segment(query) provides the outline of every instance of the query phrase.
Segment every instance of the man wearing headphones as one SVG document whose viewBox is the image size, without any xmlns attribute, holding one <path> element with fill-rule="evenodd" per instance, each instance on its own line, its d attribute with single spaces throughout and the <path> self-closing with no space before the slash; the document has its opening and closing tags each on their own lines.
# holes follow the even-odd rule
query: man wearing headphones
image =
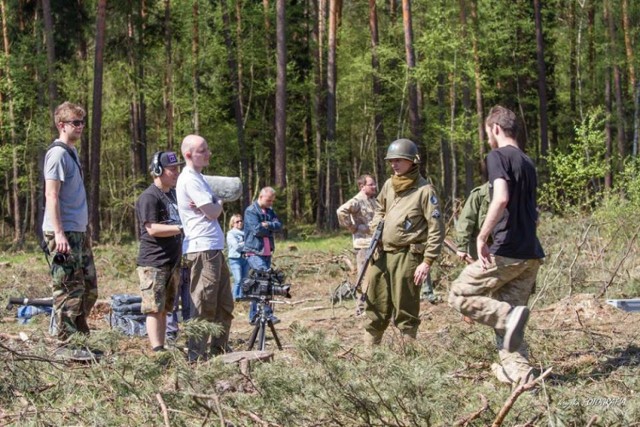
<svg viewBox="0 0 640 427">
<path fill-rule="evenodd" d="M 384 221 L 380 250 L 369 270 L 367 277 L 369 284 L 366 295 L 365 345 L 372 346 L 380 344 L 383 335 L 391 320 L 399 330 L 404 338 L 410 342 L 415 340 L 419 324 L 420 296 L 421 286 L 429 274 L 431 265 L 440 254 L 444 237 L 444 225 L 442 221 L 439 203 L 434 189 L 425 178 L 420 175 L 418 150 L 416 144 L 407 139 L 400 139 L 393 142 L 389 147 L 385 158 L 389 163 L 394 173 L 385 183 L 378 196 L 378 207 L 372 221 L 372 227 L 376 228 L 380 221 Z"/>
<path fill-rule="evenodd" d="M 175 153 L 170 151 L 164 152 L 160 151 L 154 154 L 149 168 L 154 181 L 139 197 L 136 203 L 136 212 L 140 229 L 140 246 L 137 261 L 137 271 L 140 282 L 140 290 L 142 297 L 142 312 L 147 315 L 146 326 L 149 339 L 153 351 L 164 351 L 167 316 L 173 309 L 180 278 L 180 269 L 182 234 L 182 227 L 178 213 L 175 188 L 180 171 L 179 167 L 183 164 Z"/>
</svg>

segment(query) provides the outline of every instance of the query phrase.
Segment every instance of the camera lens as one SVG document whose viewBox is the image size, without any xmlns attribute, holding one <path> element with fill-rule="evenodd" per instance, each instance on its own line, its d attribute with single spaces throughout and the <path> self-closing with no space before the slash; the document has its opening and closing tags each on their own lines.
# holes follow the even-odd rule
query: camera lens
<svg viewBox="0 0 640 427">
<path fill-rule="evenodd" d="M 67 262 L 67 258 L 68 258 L 67 254 L 62 253 L 58 252 L 53 257 L 53 263 L 60 265 L 61 265 Z"/>
</svg>

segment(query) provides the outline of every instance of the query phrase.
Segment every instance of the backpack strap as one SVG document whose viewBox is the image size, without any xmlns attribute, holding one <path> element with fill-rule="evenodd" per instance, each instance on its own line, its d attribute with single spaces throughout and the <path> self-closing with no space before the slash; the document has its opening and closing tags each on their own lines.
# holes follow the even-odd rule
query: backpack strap
<svg viewBox="0 0 640 427">
<path fill-rule="evenodd" d="M 75 152 L 66 144 L 60 141 L 56 140 L 47 148 L 47 152 L 53 148 L 56 147 L 60 147 L 64 149 L 71 156 L 75 163 L 78 167 L 82 176 L 83 176 L 83 171 Z"/>
</svg>

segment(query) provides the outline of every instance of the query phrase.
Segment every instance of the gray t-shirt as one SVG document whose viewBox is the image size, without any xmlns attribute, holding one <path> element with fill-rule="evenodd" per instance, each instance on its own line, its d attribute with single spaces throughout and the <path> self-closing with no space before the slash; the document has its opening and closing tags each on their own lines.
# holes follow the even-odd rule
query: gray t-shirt
<svg viewBox="0 0 640 427">
<path fill-rule="evenodd" d="M 52 180 L 61 181 L 61 185 L 59 193 L 59 205 L 62 224 L 64 231 L 86 232 L 88 221 L 88 211 L 86 195 L 82 174 L 80 169 L 76 162 L 64 148 L 60 147 L 54 147 L 47 151 L 44 162 L 44 180 Z M 53 226 L 46 208 L 42 228 L 44 232 L 53 231 Z M 69 147 L 75 152 L 77 158 L 77 152 L 75 148 Z"/>
</svg>

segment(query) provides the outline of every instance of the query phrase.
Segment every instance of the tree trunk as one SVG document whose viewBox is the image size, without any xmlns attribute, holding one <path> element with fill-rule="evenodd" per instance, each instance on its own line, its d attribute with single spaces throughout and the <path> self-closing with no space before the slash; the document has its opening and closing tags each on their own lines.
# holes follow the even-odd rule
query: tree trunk
<svg viewBox="0 0 640 427">
<path fill-rule="evenodd" d="M 172 61 L 172 39 L 171 16 L 171 0 L 164 0 L 165 7 L 164 24 L 165 48 L 165 62 L 163 96 L 164 108 L 165 108 L 167 145 L 166 146 L 168 150 L 174 150 L 174 116 L 172 99 L 173 97 L 173 84 Z"/>
<path fill-rule="evenodd" d="M 226 0 L 220 0 L 222 16 L 224 37 L 227 50 L 227 63 L 229 70 L 229 77 L 232 83 L 233 92 L 232 90 L 234 115 L 236 124 L 236 129 L 240 159 L 240 174 L 243 184 L 243 194 L 241 204 L 242 209 L 251 203 L 247 177 L 244 175 L 248 169 L 248 163 L 246 154 L 247 150 L 245 141 L 244 122 L 243 112 L 241 98 L 241 90 L 239 80 L 238 66 L 230 31 L 230 19 Z"/>
<path fill-rule="evenodd" d="M 94 242 L 100 241 L 100 174 L 101 142 L 102 98 L 104 51 L 106 19 L 106 4 L 107 0 L 98 0 L 98 5 L 96 19 L 95 48 L 94 76 L 93 95 L 93 108 L 91 132 L 91 143 L 90 194 L 89 215 L 89 221 L 91 228 L 91 237 Z"/>
<path fill-rule="evenodd" d="M 640 106 L 638 102 L 638 85 L 636 81 L 635 70 L 635 64 L 633 47 L 631 38 L 632 36 L 632 30 L 629 21 L 628 0 L 622 0 L 622 15 L 624 35 L 626 55 L 627 59 L 629 78 L 628 76 L 630 94 L 633 98 L 634 102 L 634 111 L 633 115 L 634 121 L 634 128 L 632 148 L 632 155 L 637 157 L 638 149 L 639 132 L 640 122 Z"/>
<path fill-rule="evenodd" d="M 612 169 L 613 165 L 612 158 L 612 138 L 611 119 L 612 115 L 611 100 L 611 68 L 606 66 L 605 79 L 605 107 L 606 111 L 605 132 L 605 162 L 608 167 L 608 171 L 605 174 L 604 185 L 606 190 L 611 190 L 613 182 L 613 174 Z"/>
<path fill-rule="evenodd" d="M 317 229 L 324 228 L 324 220 L 326 216 L 326 180 L 324 164 L 325 138 L 325 130 L 326 82 L 324 75 L 324 43 L 326 11 L 326 0 L 312 0 L 315 14 L 314 26 L 312 34 L 312 38 L 315 46 L 314 53 L 314 73 L 315 87 L 313 99 L 315 154 L 316 193 L 313 199 L 316 203 L 315 208 L 315 220 Z"/>
<path fill-rule="evenodd" d="M 452 161 L 451 156 L 450 143 L 444 130 L 438 131 L 440 143 L 440 163 L 441 171 L 439 191 L 440 195 L 447 199 L 451 194 L 451 167 Z M 445 75 L 443 73 L 439 73 L 437 79 L 438 83 L 437 90 L 438 114 L 438 121 L 443 124 L 446 123 Z"/>
<path fill-rule="evenodd" d="M 485 135 L 482 90 L 479 49 L 478 47 L 479 25 L 479 21 L 477 13 L 477 0 L 470 0 L 470 9 L 473 29 L 471 38 L 473 51 L 474 61 L 475 94 L 476 104 L 476 110 L 478 133 L 479 167 L 481 176 L 483 181 L 487 179 L 487 174 L 485 158 Z"/>
<path fill-rule="evenodd" d="M 549 147 L 548 133 L 547 102 L 546 69 L 546 65 L 544 57 L 544 47 L 543 32 L 540 0 L 533 0 L 536 32 L 536 51 L 537 57 L 538 79 L 539 112 L 540 130 L 540 152 L 543 157 L 547 154 Z"/>
<path fill-rule="evenodd" d="M 397 18 L 398 0 L 389 0 L 389 18 L 392 25 L 396 23 Z"/>
<path fill-rule="evenodd" d="M 569 103 L 570 117 L 572 118 L 576 117 L 577 107 L 576 97 L 577 93 L 577 81 L 578 77 L 577 66 L 577 37 L 578 39 L 576 28 L 576 13 L 575 2 L 570 2 L 569 17 L 569 66 Z M 571 139 L 573 140 L 575 135 L 572 125 L 571 130 Z"/>
<path fill-rule="evenodd" d="M 450 197 L 449 209 L 452 209 L 457 195 L 458 160 L 457 159 L 455 123 L 457 105 L 456 98 L 456 81 L 457 77 L 456 74 L 457 70 L 456 61 L 454 58 L 454 71 L 451 77 L 450 96 L 450 125 L 449 142 L 450 164 L 449 178 L 450 186 L 449 192 L 445 192 L 445 197 Z"/>
<path fill-rule="evenodd" d="M 325 217 L 325 227 L 328 231 L 337 229 L 337 218 L 335 214 L 338 207 L 339 199 L 337 181 L 338 176 L 337 172 L 336 147 L 336 95 L 337 73 L 337 30 L 339 3 L 342 0 L 329 0 L 328 58 L 327 65 L 327 148 L 326 156 L 327 160 L 327 182 L 326 186 L 327 214 Z"/>
<path fill-rule="evenodd" d="M 417 83 L 414 75 L 416 64 L 413 42 L 412 17 L 411 12 L 411 0 L 402 0 L 405 52 L 408 77 L 408 100 L 409 122 L 411 138 L 420 149 L 422 156 L 422 163 L 421 167 L 423 174 L 426 162 L 426 148 L 422 143 L 422 126 L 418 102 L 418 92 Z"/>
<path fill-rule="evenodd" d="M 55 66 L 55 52 L 53 22 L 51 10 L 50 0 L 42 0 L 43 20 L 45 31 L 45 40 L 47 56 L 48 83 L 49 101 L 51 120 L 53 124 L 53 117 L 55 108 L 57 104 L 57 90 Z"/>
<path fill-rule="evenodd" d="M 199 110 L 198 105 L 200 86 L 199 63 L 199 53 L 200 49 L 199 32 L 199 4 L 198 0 L 194 0 L 192 7 L 193 26 L 192 47 L 193 69 L 192 74 L 193 96 L 192 102 L 193 116 L 193 130 L 195 134 L 200 134 L 200 129 Z M 245 183 L 243 187 L 247 187 Z"/>
<path fill-rule="evenodd" d="M 622 95 L 621 71 L 617 61 L 618 54 L 617 50 L 615 24 L 612 10 L 610 0 L 605 0 L 604 5 L 604 15 L 607 22 L 609 39 L 608 48 L 608 59 L 612 62 L 614 83 L 614 92 L 616 107 L 616 129 L 618 154 L 617 158 L 616 167 L 617 171 L 622 169 L 622 163 L 626 154 L 626 147 L 625 124 Z"/>
<path fill-rule="evenodd" d="M 2 29 L 4 53 L 4 67 L 6 90 L 8 94 L 7 99 L 9 119 L 9 144 L 12 148 L 12 184 L 11 191 L 13 199 L 13 221 L 14 231 L 13 246 L 16 248 L 22 248 L 24 241 L 24 234 L 22 230 L 22 217 L 20 209 L 20 197 L 19 179 L 20 173 L 18 159 L 18 145 L 15 127 L 14 101 L 12 96 L 13 86 L 12 71 L 10 67 L 10 44 L 8 32 L 7 15 L 5 0 L 0 0 L 0 10 L 2 21 Z"/>
<path fill-rule="evenodd" d="M 464 127 L 463 156 L 465 175 L 465 196 L 468 196 L 474 185 L 473 141 L 467 134 L 467 130 L 471 131 L 471 112 L 472 108 L 471 104 L 470 83 L 470 79 L 467 73 L 463 69 L 462 76 L 462 103 L 464 118 Z M 462 36 L 466 45 L 470 41 L 467 18 L 467 9 L 466 0 L 459 0 L 460 12 L 459 16 L 462 32 Z M 465 54 L 464 60 L 465 64 L 468 58 Z"/>
<path fill-rule="evenodd" d="M 275 111 L 275 185 L 283 191 L 286 187 L 286 112 L 287 78 L 286 74 L 287 62 L 286 35 L 286 17 L 285 0 L 276 0 L 276 57 L 277 67 L 276 88 Z"/>
<path fill-rule="evenodd" d="M 130 113 L 130 124 L 132 159 L 132 173 L 134 177 L 139 178 L 141 183 L 146 176 L 147 161 L 146 163 L 146 145 L 143 138 L 143 92 L 140 84 L 143 80 L 144 76 L 144 72 L 142 56 L 144 51 L 142 42 L 143 32 L 141 27 L 142 23 L 137 28 L 134 23 L 136 20 L 133 9 L 130 9 L 128 16 L 128 36 L 127 51 L 130 68 L 137 74 L 137 78 L 133 79 L 133 93 L 131 94 Z M 138 21 L 143 21 L 143 12 L 142 7 L 138 12 L 140 15 Z M 142 184 L 133 187 L 135 191 L 143 189 Z"/>
<path fill-rule="evenodd" d="M 371 54 L 372 76 L 372 90 L 374 109 L 374 123 L 376 155 L 375 163 L 376 169 L 377 182 L 382 184 L 386 175 L 384 158 L 387 143 L 384 130 L 382 106 L 381 100 L 383 93 L 382 81 L 380 77 L 381 71 L 377 52 L 379 43 L 377 9 L 375 0 L 369 0 L 369 19 L 371 38 Z"/>
</svg>

